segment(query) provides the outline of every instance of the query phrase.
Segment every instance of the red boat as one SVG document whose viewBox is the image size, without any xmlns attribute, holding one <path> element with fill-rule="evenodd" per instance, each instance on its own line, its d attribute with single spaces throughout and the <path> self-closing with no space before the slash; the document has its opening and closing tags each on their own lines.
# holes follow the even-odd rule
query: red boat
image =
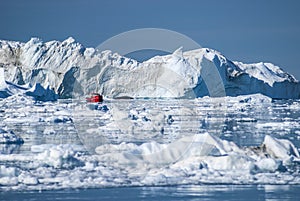
<svg viewBox="0 0 300 201">
<path fill-rule="evenodd" d="M 98 93 L 92 93 L 91 96 L 86 98 L 86 101 L 89 102 L 94 103 L 103 102 L 103 96 Z"/>
</svg>

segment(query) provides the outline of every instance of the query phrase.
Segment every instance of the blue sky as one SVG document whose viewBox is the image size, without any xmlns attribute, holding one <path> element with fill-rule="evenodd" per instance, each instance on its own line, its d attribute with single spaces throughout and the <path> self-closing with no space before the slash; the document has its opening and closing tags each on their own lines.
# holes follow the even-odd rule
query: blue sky
<svg viewBox="0 0 300 201">
<path fill-rule="evenodd" d="M 249 63 L 262 61 L 276 64 L 300 79 L 299 53 L 300 35 L 300 1 L 294 0 L 254 0 L 250 1 L 232 0 L 212 0 L 184 1 L 134 0 L 130 1 L 102 0 L 12 0 L 0 0 L 0 39 L 27 41 L 32 37 L 40 37 L 43 41 L 56 40 L 63 40 L 71 36 L 84 45 L 95 47 L 110 37 L 129 30 L 141 28 L 158 28 L 169 29 L 186 35 L 204 47 L 208 47 L 218 50 L 230 59 Z"/>
</svg>

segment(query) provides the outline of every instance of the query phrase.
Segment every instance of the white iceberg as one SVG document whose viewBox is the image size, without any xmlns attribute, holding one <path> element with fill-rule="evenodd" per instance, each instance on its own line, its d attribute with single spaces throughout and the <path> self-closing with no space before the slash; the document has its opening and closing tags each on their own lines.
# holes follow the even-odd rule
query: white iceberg
<svg viewBox="0 0 300 201">
<path fill-rule="evenodd" d="M 19 85 L 9 82 L 5 81 L 4 73 L 4 69 L 0 67 L 0 98 L 6 98 L 13 95 L 19 94 L 28 96 L 32 97 L 36 100 L 43 101 L 53 101 L 57 100 L 58 96 L 54 91 L 49 88 L 49 86 L 46 88 L 42 87 L 40 83 L 35 83 L 33 87 L 31 87 L 28 85 Z"/>
<path fill-rule="evenodd" d="M 266 95 L 272 98 L 300 98 L 300 84 L 295 78 L 278 67 L 270 63 L 244 64 L 240 62 L 232 62 L 217 51 L 207 48 L 203 48 L 185 52 L 179 49 L 172 54 L 164 56 L 157 56 L 141 63 L 108 50 L 101 52 L 93 48 L 86 48 L 71 38 L 61 42 L 57 41 L 43 42 L 39 39 L 33 38 L 26 43 L 0 40 L 0 63 L 5 69 L 7 80 L 18 85 L 28 83 L 32 85 L 39 82 L 44 87 L 50 87 L 63 98 L 73 97 L 97 91 L 108 97 L 128 96 L 133 97 L 164 97 L 191 98 L 207 96 L 234 96 L 259 93 Z"/>
</svg>

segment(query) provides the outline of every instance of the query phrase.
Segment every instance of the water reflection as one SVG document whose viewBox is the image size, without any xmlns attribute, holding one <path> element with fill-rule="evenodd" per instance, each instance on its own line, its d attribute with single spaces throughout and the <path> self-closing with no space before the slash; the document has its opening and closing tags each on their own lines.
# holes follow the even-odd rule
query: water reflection
<svg viewBox="0 0 300 201">
<path fill-rule="evenodd" d="M 299 193 L 300 187 L 299 185 L 234 185 L 193 185 L 191 186 L 167 187 L 143 187 L 141 193 L 141 197 L 146 199 L 147 201 L 149 197 L 166 198 L 168 198 L 164 200 L 203 200 L 207 201 L 224 200 L 222 201 L 231 200 L 238 200 L 236 201 L 245 200 L 260 200 L 271 201 L 294 200 L 298 200 L 300 195 Z"/>
<path fill-rule="evenodd" d="M 62 190 L 46 191 L 41 192 L 37 191 L 15 192 L 11 191 L 5 192 L 0 192 L 0 200 L 19 200 L 17 201 L 26 200 L 42 200 L 46 201 L 55 200 L 83 200 L 87 201 L 102 200 L 112 201 L 129 200 L 137 200 L 152 201 L 156 200 L 169 201 L 174 201 L 178 200 L 185 201 L 194 201 L 198 200 L 205 201 L 220 201 L 218 200 L 227 201 L 255 200 L 268 201 L 292 201 L 299 200 L 300 185 L 259 185 L 261 186 L 253 185 L 193 185 L 191 186 L 180 186 L 158 187 L 127 187 L 113 188 L 91 189 Z"/>
</svg>

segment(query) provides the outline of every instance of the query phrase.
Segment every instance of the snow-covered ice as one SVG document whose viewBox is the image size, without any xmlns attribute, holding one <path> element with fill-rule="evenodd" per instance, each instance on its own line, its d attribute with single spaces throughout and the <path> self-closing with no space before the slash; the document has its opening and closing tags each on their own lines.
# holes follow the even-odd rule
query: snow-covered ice
<svg viewBox="0 0 300 201">
<path fill-rule="evenodd" d="M 19 85 L 11 83 L 6 81 L 3 68 L 0 68 L 0 98 L 6 98 L 10 96 L 17 95 L 24 95 L 32 97 L 36 100 L 41 101 L 56 101 L 58 97 L 58 95 L 52 90 L 51 90 L 48 85 L 45 89 L 40 83 L 35 83 L 34 86 L 26 85 Z"/>
<path fill-rule="evenodd" d="M 206 97 L 190 100 L 173 99 L 121 100 L 107 100 L 101 104 L 96 104 L 92 107 L 79 100 L 60 100 L 56 102 L 37 102 L 26 96 L 12 96 L 1 100 L 2 110 L 0 114 L 1 133 L 13 133 L 24 140 L 24 144 L 11 144 L 5 143 L 0 146 L 0 182 L 2 190 L 35 190 L 73 188 L 86 188 L 120 186 L 139 186 L 195 184 L 300 184 L 299 132 L 300 128 L 297 118 L 291 118 L 300 113 L 298 101 L 275 101 L 260 94 L 233 97 L 217 98 Z M 279 127 L 270 128 L 257 126 L 268 122 L 273 124 L 284 120 L 287 124 L 296 125 L 288 130 L 283 130 Z M 103 110 L 97 108 L 108 108 Z"/>
<path fill-rule="evenodd" d="M 0 40 L 0 64 L 5 70 L 7 80 L 18 85 L 39 83 L 45 88 L 50 87 L 63 98 L 74 97 L 96 91 L 108 97 L 128 96 L 133 97 L 174 97 L 191 98 L 207 96 L 234 96 L 259 93 L 275 98 L 300 98 L 300 84 L 293 76 L 285 72 L 277 66 L 269 63 L 244 64 L 240 62 L 232 62 L 220 53 L 211 49 L 203 48 L 185 52 L 180 48 L 172 54 L 163 56 L 157 56 L 141 63 L 108 50 L 101 52 L 93 48 L 87 48 L 76 42 L 73 38 L 69 38 L 62 42 L 58 41 L 50 41 L 45 43 L 39 39 L 33 38 L 26 43 Z"/>
</svg>

